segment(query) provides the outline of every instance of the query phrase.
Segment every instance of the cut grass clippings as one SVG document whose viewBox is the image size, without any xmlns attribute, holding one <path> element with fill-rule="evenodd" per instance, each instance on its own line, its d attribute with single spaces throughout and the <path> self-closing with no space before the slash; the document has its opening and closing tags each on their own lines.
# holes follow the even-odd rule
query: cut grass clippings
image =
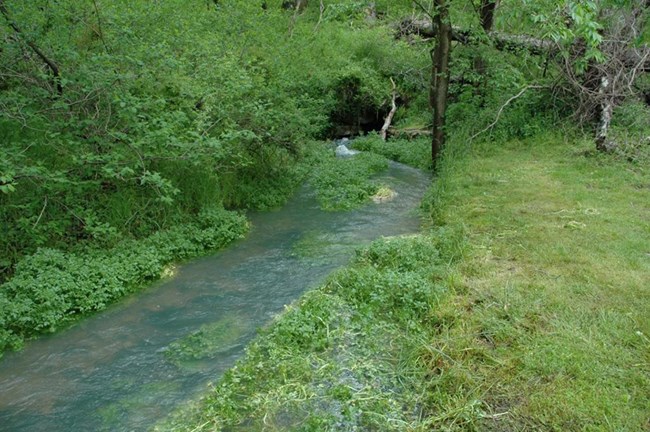
<svg viewBox="0 0 650 432">
<path fill-rule="evenodd" d="M 472 249 L 457 266 L 468 292 L 453 296 L 439 312 L 454 317 L 431 344 L 454 361 L 443 362 L 440 386 L 446 394 L 464 397 L 466 403 L 477 397 L 486 414 L 464 422 L 477 430 L 640 431 L 650 427 L 650 217 L 650 172 L 589 151 L 593 143 L 568 143 L 553 135 L 523 142 L 512 142 L 505 145 L 488 145 L 455 162 L 452 170 L 445 171 L 444 184 L 435 195 L 440 206 L 437 221 L 465 227 Z M 452 428 L 463 423 L 444 419 L 438 426 Z M 442 397 L 441 412 L 450 412 L 457 404 L 444 402 Z"/>
</svg>

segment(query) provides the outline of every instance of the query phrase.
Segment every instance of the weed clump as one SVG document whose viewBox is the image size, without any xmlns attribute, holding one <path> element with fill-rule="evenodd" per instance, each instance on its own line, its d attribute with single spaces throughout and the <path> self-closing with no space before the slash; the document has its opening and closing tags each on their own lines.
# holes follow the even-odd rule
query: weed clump
<svg viewBox="0 0 650 432">
<path fill-rule="evenodd" d="M 417 360 L 418 343 L 428 337 L 431 327 L 428 318 L 438 302 L 445 297 L 449 287 L 445 266 L 448 259 L 436 246 L 439 242 L 428 236 L 381 239 L 357 253 L 352 265 L 332 276 L 324 286 L 308 293 L 284 312 L 249 348 L 245 357 L 225 375 L 221 382 L 194 411 L 186 411 L 168 420 L 163 428 L 177 430 L 192 430 L 208 424 L 220 430 L 244 424 L 253 429 L 265 427 L 274 430 L 367 430 L 400 431 L 418 423 L 423 411 L 427 369 Z"/>
<path fill-rule="evenodd" d="M 388 168 L 388 159 L 373 153 L 360 153 L 353 157 L 343 158 L 331 157 L 321 162 L 314 170 L 310 178 L 310 182 L 315 188 L 321 207 L 326 210 L 348 210 L 356 208 L 366 203 L 378 192 L 380 185 L 372 180 L 371 176 Z"/>
<path fill-rule="evenodd" d="M 204 325 L 198 330 L 170 344 L 165 353 L 166 358 L 172 363 L 179 367 L 189 367 L 194 362 L 209 359 L 221 352 L 231 349 L 232 347 L 248 329 L 246 325 L 235 315 L 226 315 L 226 316 L 212 323 Z"/>
</svg>

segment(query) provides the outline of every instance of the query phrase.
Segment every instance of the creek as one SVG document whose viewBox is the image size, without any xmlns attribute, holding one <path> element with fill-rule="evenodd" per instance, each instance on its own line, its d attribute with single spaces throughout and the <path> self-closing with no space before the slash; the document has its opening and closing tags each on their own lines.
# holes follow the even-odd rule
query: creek
<svg viewBox="0 0 650 432">
<path fill-rule="evenodd" d="M 174 278 L 161 282 L 66 330 L 31 342 L 20 352 L 7 354 L 0 362 L 0 430 L 5 431 L 144 431 L 179 406 L 205 392 L 207 384 L 215 381 L 243 355 L 246 346 L 257 334 L 256 329 L 265 325 L 306 290 L 324 281 L 327 275 L 350 260 L 355 249 L 379 237 L 417 233 L 420 222 L 418 206 L 431 177 L 418 170 L 392 162 L 389 168 L 376 179 L 398 193 L 391 201 L 371 203 L 358 210 L 334 213 L 320 210 L 313 192 L 306 185 L 280 210 L 249 215 L 253 227 L 247 238 L 214 255 L 182 265 Z"/>
</svg>

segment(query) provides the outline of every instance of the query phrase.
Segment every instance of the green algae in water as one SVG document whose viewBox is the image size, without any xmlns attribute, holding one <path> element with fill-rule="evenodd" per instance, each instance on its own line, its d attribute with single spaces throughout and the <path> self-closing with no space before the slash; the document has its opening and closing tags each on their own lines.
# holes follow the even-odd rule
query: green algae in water
<svg viewBox="0 0 650 432">
<path fill-rule="evenodd" d="M 117 430 L 122 422 L 124 417 L 134 418 L 139 416 L 144 419 L 149 418 L 156 418 L 166 415 L 165 408 L 159 406 L 155 403 L 160 395 L 178 391 L 181 383 L 165 381 L 160 381 L 147 384 L 139 388 L 138 391 L 99 409 L 97 412 L 102 421 L 101 431 L 112 431 Z M 116 384 L 120 387 L 131 387 L 132 383 L 124 381 L 120 381 Z"/>
<path fill-rule="evenodd" d="M 351 158 L 337 158 L 333 157 L 325 160 L 312 170 L 310 182 L 315 189 L 321 208 L 328 211 L 341 211 L 359 208 L 371 201 L 371 196 L 375 194 L 380 186 L 372 177 L 390 167 L 387 158 L 373 153 L 368 152 L 358 154 Z"/>
<path fill-rule="evenodd" d="M 358 248 L 358 242 L 351 239 L 347 239 L 339 235 L 314 231 L 309 231 L 298 240 L 292 247 L 292 255 L 297 258 L 302 259 L 317 260 L 322 263 L 326 263 L 331 261 L 336 257 L 342 255 L 350 255 Z"/>
<path fill-rule="evenodd" d="M 186 368 L 193 368 L 197 366 L 200 361 L 209 359 L 232 348 L 242 336 L 248 333 L 250 329 L 250 325 L 244 320 L 234 315 L 228 315 L 215 322 L 203 325 L 199 330 L 188 335 L 170 344 L 165 353 L 166 358 L 173 364 L 179 367 Z"/>
</svg>

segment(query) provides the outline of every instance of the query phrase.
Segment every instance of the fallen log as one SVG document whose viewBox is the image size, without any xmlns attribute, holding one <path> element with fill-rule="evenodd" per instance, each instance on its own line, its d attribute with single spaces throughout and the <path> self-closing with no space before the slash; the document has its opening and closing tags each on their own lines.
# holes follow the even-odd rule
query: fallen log
<svg viewBox="0 0 650 432">
<path fill-rule="evenodd" d="M 528 35 L 518 35 L 495 31 L 491 31 L 485 34 L 499 51 L 526 51 L 534 55 L 547 55 L 554 56 L 559 53 L 559 48 L 552 40 L 541 39 Z M 407 18 L 401 21 L 396 26 L 396 37 L 401 38 L 407 36 L 415 35 L 427 39 L 434 39 L 437 34 L 432 22 L 426 19 Z M 645 58 L 639 68 L 639 59 L 643 56 L 636 49 L 629 49 L 621 59 L 623 66 L 629 67 L 633 66 L 637 67 L 639 72 L 650 72 L 650 58 Z M 478 42 L 482 36 L 467 30 L 452 25 L 452 40 L 465 45 Z"/>
<path fill-rule="evenodd" d="M 550 54 L 558 51 L 553 41 L 535 38 L 527 35 L 515 35 L 494 31 L 490 31 L 487 36 L 498 50 L 513 51 L 523 50 L 535 55 Z M 398 38 L 410 35 L 416 35 L 425 38 L 435 38 L 437 33 L 433 23 L 426 19 L 419 19 L 409 18 L 399 22 L 396 29 Z M 452 29 L 452 40 L 465 45 L 479 41 L 480 35 L 476 35 L 469 31 L 453 26 Z"/>
<path fill-rule="evenodd" d="M 408 139 L 412 139 L 424 136 L 430 137 L 432 134 L 431 128 L 424 129 L 418 128 L 397 128 L 391 127 L 388 129 L 388 133 L 390 136 L 401 137 L 405 137 Z"/>
</svg>

